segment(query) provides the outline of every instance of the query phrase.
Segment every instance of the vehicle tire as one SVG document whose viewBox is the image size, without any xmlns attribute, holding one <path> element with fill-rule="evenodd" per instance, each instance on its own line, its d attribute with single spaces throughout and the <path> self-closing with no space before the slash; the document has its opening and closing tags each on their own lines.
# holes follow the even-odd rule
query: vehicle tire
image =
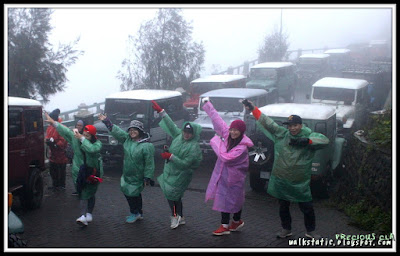
<svg viewBox="0 0 400 256">
<path fill-rule="evenodd" d="M 28 184 L 24 186 L 24 192 L 22 200 L 23 206 L 28 209 L 36 209 L 40 207 L 42 200 L 44 192 L 44 185 L 43 178 L 39 169 L 34 167 L 30 173 L 29 181 Z"/>
<path fill-rule="evenodd" d="M 9 234 L 8 241 L 8 247 L 11 248 L 18 248 L 27 247 L 27 241 L 22 239 L 16 234 Z"/>
<path fill-rule="evenodd" d="M 250 186 L 253 191 L 258 192 L 264 192 L 265 190 L 266 180 L 261 178 L 260 179 L 260 174 L 261 166 L 254 165 L 250 164 L 249 169 L 249 176 Z"/>
</svg>

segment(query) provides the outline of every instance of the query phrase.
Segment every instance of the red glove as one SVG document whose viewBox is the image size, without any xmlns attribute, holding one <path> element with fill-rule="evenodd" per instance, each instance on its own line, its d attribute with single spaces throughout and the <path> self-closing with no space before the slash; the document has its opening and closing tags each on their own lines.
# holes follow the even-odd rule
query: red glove
<svg viewBox="0 0 400 256">
<path fill-rule="evenodd" d="M 168 152 L 164 152 L 162 153 L 161 154 L 162 158 L 165 159 L 169 160 L 172 154 Z"/>
<path fill-rule="evenodd" d="M 103 179 L 93 175 L 90 175 L 87 179 L 87 181 L 91 184 L 95 184 L 101 182 L 99 183 L 103 182 Z"/>
<path fill-rule="evenodd" d="M 253 109 L 252 113 L 256 120 L 260 120 L 259 119 L 262 113 L 261 112 L 258 108 L 259 107 L 254 107 L 254 111 Z"/>
<path fill-rule="evenodd" d="M 157 102 L 153 100 L 151 101 L 153 105 L 152 104 L 153 109 L 157 111 L 159 113 L 163 110 L 157 103 Z"/>
</svg>

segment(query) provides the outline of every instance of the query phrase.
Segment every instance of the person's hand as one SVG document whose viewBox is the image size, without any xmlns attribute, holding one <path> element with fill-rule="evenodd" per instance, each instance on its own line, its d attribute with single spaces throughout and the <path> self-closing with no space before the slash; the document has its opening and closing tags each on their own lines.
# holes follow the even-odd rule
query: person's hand
<svg viewBox="0 0 400 256">
<path fill-rule="evenodd" d="M 78 139 L 80 139 L 84 136 L 83 135 L 79 133 L 77 129 L 76 130 L 74 129 L 73 133 L 74 131 L 74 137 Z"/>
<path fill-rule="evenodd" d="M 158 105 L 156 101 L 153 100 L 151 101 L 153 105 L 152 104 L 153 109 L 157 111 L 157 113 L 160 113 L 163 109 Z"/>
<path fill-rule="evenodd" d="M 46 120 L 43 120 L 46 122 L 52 125 L 52 123 L 53 125 L 55 121 L 52 119 L 46 111 L 44 111 L 44 114 L 46 118 Z"/>
<path fill-rule="evenodd" d="M 102 121 L 104 121 L 107 117 L 107 115 L 105 114 L 100 113 L 98 116 L 98 119 Z"/>
<path fill-rule="evenodd" d="M 247 100 L 247 99 L 243 99 L 245 100 L 242 100 L 242 103 L 248 110 L 253 111 L 254 109 L 254 104 L 250 101 Z"/>
<path fill-rule="evenodd" d="M 172 154 L 168 152 L 164 152 L 162 153 L 161 154 L 162 158 L 168 160 L 171 158 Z"/>
<path fill-rule="evenodd" d="M 303 147 L 308 145 L 311 144 L 311 140 L 307 138 L 299 138 L 297 139 L 290 139 L 290 141 L 289 145 L 294 146 L 303 146 Z"/>
<path fill-rule="evenodd" d="M 201 98 L 203 99 L 201 100 L 203 104 L 204 104 L 210 101 L 209 97 L 203 97 L 205 98 Z"/>
</svg>

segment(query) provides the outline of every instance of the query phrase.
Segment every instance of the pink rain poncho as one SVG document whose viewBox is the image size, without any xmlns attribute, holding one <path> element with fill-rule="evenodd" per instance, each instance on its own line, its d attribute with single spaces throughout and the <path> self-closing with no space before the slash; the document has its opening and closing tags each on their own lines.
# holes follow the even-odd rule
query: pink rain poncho
<svg viewBox="0 0 400 256">
<path fill-rule="evenodd" d="M 209 115 L 212 121 L 214 129 L 217 135 L 212 138 L 210 142 L 211 146 L 218 157 L 211 177 L 207 188 L 205 201 L 214 200 L 213 208 L 212 209 L 220 212 L 233 213 L 239 212 L 243 205 L 245 198 L 245 180 L 249 165 L 248 154 L 248 148 L 253 146 L 252 142 L 245 134 L 239 144 L 227 152 L 227 148 L 229 133 L 229 126 L 223 120 L 210 102 L 207 102 L 203 107 L 204 111 Z"/>
</svg>

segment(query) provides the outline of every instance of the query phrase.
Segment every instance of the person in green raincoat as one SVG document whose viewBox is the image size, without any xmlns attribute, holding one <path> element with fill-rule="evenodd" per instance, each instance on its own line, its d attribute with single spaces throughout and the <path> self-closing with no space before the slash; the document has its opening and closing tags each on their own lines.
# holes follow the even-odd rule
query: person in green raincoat
<svg viewBox="0 0 400 256">
<path fill-rule="evenodd" d="M 102 180 L 103 172 L 103 166 L 100 151 L 102 147 L 102 143 L 96 138 L 96 128 L 92 125 L 85 125 L 82 135 L 77 130 L 73 131 L 54 120 L 45 112 L 46 120 L 44 120 L 56 128 L 57 132 L 70 143 L 74 152 L 72 163 L 72 169 L 71 173 L 75 188 L 78 192 L 78 183 L 80 167 L 86 162 L 87 166 L 96 170 L 96 175 L 90 175 L 91 183 L 86 183 L 86 176 L 84 182 L 85 184 L 78 194 L 80 201 L 81 216 L 75 221 L 82 226 L 86 226 L 94 219 L 92 214 L 95 204 L 95 197 L 99 184 Z"/>
<path fill-rule="evenodd" d="M 242 102 L 252 113 L 256 119 L 258 124 L 262 126 L 267 137 L 273 140 L 274 144 L 274 162 L 268 186 L 267 192 L 274 197 L 279 199 L 280 206 L 279 213 L 281 221 L 282 230 L 276 235 L 281 238 L 287 237 L 292 235 L 291 228 L 291 217 L 289 209 L 290 202 L 295 202 L 299 204 L 300 209 L 304 215 L 304 221 L 307 232 L 306 237 L 318 239 L 320 236 L 315 233 L 315 217 L 310 186 L 312 160 L 316 150 L 326 147 L 329 143 L 329 139 L 321 133 L 312 132 L 310 128 L 303 126 L 301 117 L 294 115 L 289 116 L 287 121 L 282 124 L 289 126 L 286 128 L 279 125 L 263 113 L 249 101 Z"/>
<path fill-rule="evenodd" d="M 142 200 L 141 192 L 144 190 L 144 186 L 150 185 L 154 183 L 153 179 L 155 166 L 154 161 L 154 145 L 150 141 L 150 136 L 144 129 L 143 123 L 137 120 L 132 120 L 126 132 L 116 125 L 112 124 L 107 115 L 100 114 L 98 118 L 103 122 L 111 133 L 111 135 L 121 143 L 123 143 L 124 154 L 123 171 L 121 178 L 120 187 L 122 192 L 126 198 L 130 209 L 130 215 L 126 217 L 126 223 L 133 223 L 137 220 L 143 219 Z"/>
<path fill-rule="evenodd" d="M 164 167 L 163 172 L 157 179 L 171 209 L 171 229 L 175 229 L 180 225 L 185 224 L 185 220 L 183 214 L 183 208 L 182 199 L 185 191 L 191 182 L 193 173 L 199 166 L 202 160 L 202 153 L 199 144 L 201 130 L 201 126 L 192 122 L 184 122 L 182 129 L 179 129 L 175 123 L 171 119 L 164 109 L 163 109 L 153 100 L 153 108 L 163 117 L 159 124 L 162 129 L 173 139 L 168 151 L 162 153 L 161 156 L 166 161 Z"/>
</svg>

